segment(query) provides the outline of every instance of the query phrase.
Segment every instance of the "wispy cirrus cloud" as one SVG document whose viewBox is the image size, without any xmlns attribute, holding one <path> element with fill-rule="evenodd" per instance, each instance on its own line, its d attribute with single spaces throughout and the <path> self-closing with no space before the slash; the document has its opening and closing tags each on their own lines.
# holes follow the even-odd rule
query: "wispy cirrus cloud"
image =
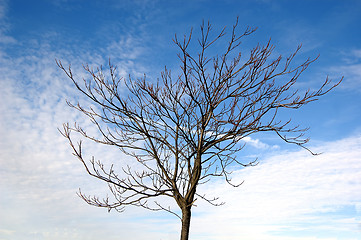
<svg viewBox="0 0 361 240">
<path fill-rule="evenodd" d="M 16 43 L 16 40 L 14 38 L 7 34 L 8 30 L 9 30 L 11 25 L 7 19 L 8 4 L 7 0 L 0 0 L 0 44 L 12 44 Z"/>
<path fill-rule="evenodd" d="M 54 59 L 59 58 L 68 60 L 80 81 L 84 74 L 81 65 L 87 63 L 97 65 L 107 63 L 107 57 L 103 56 L 103 49 L 99 49 L 97 54 L 91 54 L 81 49 L 77 52 L 59 48 L 49 39 L 43 39 L 39 41 L 28 40 L 31 44 L 19 54 L 10 54 L 6 48 L 0 50 L 0 70 L 2 74 L 0 81 L 0 94 L 2 98 L 0 105 L 0 135 L 0 174 L 3 179 L 0 183 L 1 194 L 0 201 L 0 211 L 2 216 L 7 216 L 0 219 L 0 239 L 59 239 L 100 238 L 106 231 L 111 232 L 109 225 L 103 224 L 104 231 L 94 234 L 87 233 L 89 229 L 95 229 L 97 224 L 83 219 L 95 219 L 99 217 L 96 210 L 88 210 L 88 206 L 75 195 L 79 187 L 83 187 L 91 193 L 96 192 L 103 193 L 106 186 L 90 180 L 77 160 L 71 154 L 71 150 L 64 138 L 60 134 L 57 128 L 61 128 L 62 123 L 76 121 L 86 127 L 91 125 L 80 114 L 67 106 L 65 99 L 87 103 L 85 99 L 80 97 L 65 75 L 56 65 Z M 128 59 L 125 55 L 117 59 L 119 63 L 126 63 L 119 67 L 122 74 L 135 73 L 130 62 L 135 61 L 134 57 Z M 136 230 L 126 215 L 116 223 L 130 229 L 129 233 L 123 235 L 130 240 L 132 229 Z M 93 152 L 87 151 L 88 156 L 92 154 L 105 158 L 118 156 L 113 149 L 99 155 L 101 150 L 95 147 Z M 122 42 L 109 42 L 105 49 L 120 49 L 127 41 Z M 113 240 L 121 233 L 114 232 Z M 16 42 L 20 47 L 25 43 Z M 142 51 L 134 47 L 133 51 Z"/>
<path fill-rule="evenodd" d="M 344 77 L 344 81 L 342 85 L 340 87 L 346 88 L 351 90 L 357 90 L 360 88 L 358 87 L 361 82 L 361 49 L 353 49 L 347 52 L 342 52 L 340 53 L 342 62 L 339 65 L 330 67 L 329 69 L 331 76 L 336 76 L 342 74 Z"/>
</svg>

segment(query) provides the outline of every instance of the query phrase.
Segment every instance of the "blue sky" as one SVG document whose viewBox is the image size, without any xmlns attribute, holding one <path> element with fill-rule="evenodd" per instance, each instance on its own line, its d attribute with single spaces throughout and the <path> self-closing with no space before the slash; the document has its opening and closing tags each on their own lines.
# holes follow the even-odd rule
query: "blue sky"
<svg viewBox="0 0 361 240">
<path fill-rule="evenodd" d="M 334 91 L 300 110 L 285 113 L 285 119 L 291 117 L 302 126 L 310 128 L 307 135 L 312 139 L 308 146 L 316 152 L 324 152 L 319 156 L 311 156 L 307 151 L 283 143 L 272 135 L 256 135 L 246 139 L 247 147 L 240 156 L 246 158 L 259 157 L 260 164 L 254 168 L 239 169 L 234 172 L 234 179 L 246 182 L 239 188 L 233 189 L 220 180 L 199 189 L 221 197 L 227 204 L 217 208 L 200 201 L 193 211 L 190 240 L 232 239 L 253 240 L 352 240 L 361 239 L 361 92 L 361 2 L 349 0 L 341 1 L 232 0 L 218 1 L 196 0 L 192 1 L 122 0 L 85 1 L 79 0 L 38 0 L 34 1 L 0 0 L 0 136 L 0 228 L 0 240 L 47 239 L 91 240 L 96 239 L 168 240 L 179 238 L 180 221 L 172 215 L 129 207 L 123 214 L 90 207 L 75 195 L 79 187 L 88 194 L 107 195 L 107 187 L 86 175 L 80 164 L 71 154 L 70 148 L 56 129 L 64 122 L 78 122 L 86 126 L 91 126 L 80 114 L 67 107 L 65 99 L 86 101 L 74 89 L 55 63 L 55 58 L 71 64 L 78 76 L 82 77 L 81 65 L 85 63 L 95 66 L 106 63 L 110 57 L 122 75 L 142 76 L 145 72 L 150 81 L 158 78 L 165 65 L 176 73 L 178 68 L 177 49 L 172 42 L 175 33 L 183 35 L 193 27 L 196 35 L 203 19 L 212 21 L 215 30 L 232 25 L 238 15 L 241 30 L 247 26 L 258 27 L 257 31 L 243 42 L 243 51 L 247 52 L 259 42 L 264 43 L 270 39 L 276 47 L 276 53 L 284 55 L 291 54 L 301 42 L 303 47 L 296 60 L 300 62 L 308 57 L 321 56 L 300 79 L 299 88 L 313 88 L 319 86 L 327 75 L 336 81 L 344 75 L 344 82 Z M 121 157 L 116 149 L 103 148 L 87 143 L 89 154 L 109 159 Z"/>
</svg>

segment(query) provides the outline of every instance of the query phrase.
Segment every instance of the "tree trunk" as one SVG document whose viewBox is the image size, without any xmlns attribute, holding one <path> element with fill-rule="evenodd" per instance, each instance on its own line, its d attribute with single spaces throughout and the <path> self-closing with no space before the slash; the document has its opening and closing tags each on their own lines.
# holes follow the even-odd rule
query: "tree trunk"
<svg viewBox="0 0 361 240">
<path fill-rule="evenodd" d="M 180 240 L 188 240 L 189 236 L 190 225 L 191 215 L 191 206 L 187 207 L 186 206 L 183 210 L 182 208 L 182 223 L 181 236 Z"/>
</svg>

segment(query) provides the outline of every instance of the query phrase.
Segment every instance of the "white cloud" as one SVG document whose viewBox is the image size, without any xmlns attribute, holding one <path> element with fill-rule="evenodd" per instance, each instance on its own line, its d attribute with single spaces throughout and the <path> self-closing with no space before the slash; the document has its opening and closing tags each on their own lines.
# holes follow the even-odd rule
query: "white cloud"
<svg viewBox="0 0 361 240">
<path fill-rule="evenodd" d="M 243 237 L 243 239 L 336 239 L 331 237 L 312 237 L 312 230 L 317 232 L 338 230 L 345 233 L 356 232 L 361 219 L 357 219 L 356 209 L 351 217 L 342 215 L 345 208 L 358 209 L 361 202 L 361 178 L 361 137 L 357 136 L 330 143 L 326 143 L 316 151 L 324 152 L 324 154 L 314 157 L 305 151 L 284 153 L 262 160 L 258 167 L 248 168 L 235 172 L 234 181 L 246 180 L 244 184 L 236 190 L 222 183 L 212 184 L 212 195 L 220 196 L 222 201 L 226 202 L 225 206 L 218 208 L 211 208 L 204 206 L 200 209 L 202 213 L 195 218 L 194 234 L 200 234 L 208 231 L 209 237 L 196 239 L 237 239 Z M 292 238 L 292 232 L 297 231 L 298 227 L 304 228 L 304 233 L 308 231 L 311 237 Z M 282 235 L 273 234 L 277 232 Z"/>
<path fill-rule="evenodd" d="M 248 144 L 258 149 L 263 149 L 263 150 L 272 148 L 273 149 L 279 149 L 279 146 L 277 145 L 273 145 L 271 146 L 263 142 L 258 139 L 254 139 L 248 136 L 245 137 L 241 140 Z"/>
</svg>

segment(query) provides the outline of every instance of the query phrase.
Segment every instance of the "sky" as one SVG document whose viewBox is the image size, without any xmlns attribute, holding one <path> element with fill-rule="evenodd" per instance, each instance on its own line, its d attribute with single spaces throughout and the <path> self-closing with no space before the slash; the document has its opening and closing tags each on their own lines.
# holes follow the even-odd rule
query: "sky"
<svg viewBox="0 0 361 240">
<path fill-rule="evenodd" d="M 190 239 L 195 240 L 352 240 L 361 239 L 361 99 L 361 1 L 307 0 L 302 1 L 270 0 L 217 1 L 197 0 L 168 1 L 158 0 L 106 0 L 100 1 L 84 0 L 0 0 L 0 219 L 0 240 L 60 240 L 131 239 L 170 240 L 179 238 L 180 220 L 168 213 L 147 211 L 143 209 L 129 207 L 122 213 L 97 208 L 88 205 L 76 195 L 79 189 L 90 195 L 107 196 L 107 186 L 88 176 L 57 129 L 67 122 L 77 122 L 87 127 L 92 127 L 84 117 L 66 105 L 66 99 L 86 101 L 56 65 L 55 59 L 61 60 L 66 67 L 69 63 L 77 77 L 83 77 L 82 64 L 93 66 L 106 65 L 109 58 L 123 76 L 141 77 L 145 73 L 150 81 L 157 79 L 165 66 L 175 72 L 179 69 L 178 50 L 172 40 L 175 34 L 182 36 L 192 29 L 196 38 L 203 20 L 212 22 L 215 32 L 227 26 L 228 33 L 238 15 L 240 31 L 248 26 L 259 28 L 242 43 L 242 51 L 247 52 L 258 44 L 265 44 L 270 38 L 275 47 L 275 54 L 290 55 L 300 43 L 302 47 L 295 61 L 300 63 L 309 57 L 319 57 L 299 79 L 299 88 L 316 88 L 329 76 L 335 82 L 344 76 L 342 84 L 318 100 L 298 110 L 285 113 L 285 119 L 292 117 L 295 123 L 310 128 L 306 136 L 311 138 L 307 146 L 321 155 L 313 156 L 305 150 L 285 143 L 272 134 L 251 136 L 245 139 L 247 146 L 239 156 L 248 159 L 258 157 L 259 164 L 255 167 L 235 169 L 232 179 L 245 182 L 238 188 L 232 188 L 220 178 L 202 186 L 200 190 L 218 197 L 227 204 L 217 208 L 199 200 L 193 210 Z M 117 160 L 123 158 L 118 150 L 85 143 L 91 155 Z"/>
</svg>

